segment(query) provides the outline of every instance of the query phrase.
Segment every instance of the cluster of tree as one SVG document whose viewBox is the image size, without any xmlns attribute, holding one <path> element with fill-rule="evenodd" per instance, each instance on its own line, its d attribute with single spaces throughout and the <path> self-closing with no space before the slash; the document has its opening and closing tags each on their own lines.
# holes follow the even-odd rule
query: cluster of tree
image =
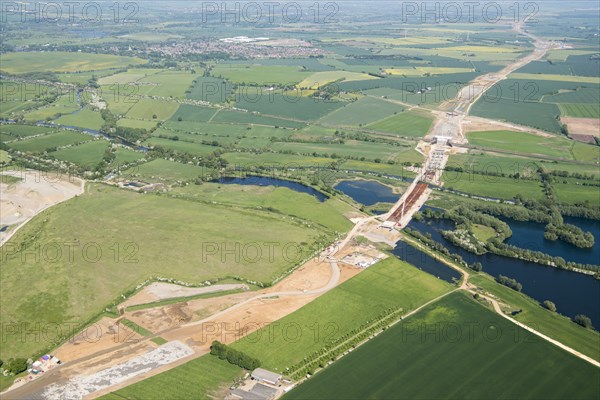
<svg viewBox="0 0 600 400">
<path fill-rule="evenodd" d="M 10 374 L 15 375 L 27 370 L 28 367 L 27 360 L 23 358 L 18 358 L 12 359 L 11 357 L 8 361 L 5 366 L 3 360 L 0 360 L 0 367 L 1 367 Z"/>
<path fill-rule="evenodd" d="M 588 201 L 573 204 L 571 205 L 563 204 L 559 204 L 558 206 L 562 215 L 574 217 L 578 217 L 587 219 L 600 220 L 600 206 L 596 206 L 590 205 Z"/>
<path fill-rule="evenodd" d="M 462 225 L 471 230 L 472 224 L 477 224 L 487 226 L 493 228 L 498 235 L 497 239 L 501 241 L 505 240 L 507 238 L 512 236 L 512 231 L 508 224 L 490 215 L 475 211 L 463 206 L 459 206 L 445 212 L 444 217 L 450 219 L 455 222 L 458 226 Z"/>
<path fill-rule="evenodd" d="M 211 348 L 210 354 L 218 357 L 223 360 L 227 359 L 226 360 L 230 363 L 238 366 L 247 370 L 253 370 L 260 367 L 261 363 L 258 359 L 251 357 L 244 353 L 240 351 L 234 349 L 218 341 L 213 341 L 210 350 Z"/>
<path fill-rule="evenodd" d="M 444 255 L 458 263 L 464 266 L 467 266 L 467 264 L 460 255 L 455 253 L 451 253 L 445 246 L 438 242 L 432 239 L 432 237 L 430 233 L 423 234 L 417 230 L 412 229 L 407 227 L 404 231 L 408 234 L 421 242 L 431 249 L 440 253 Z"/>
<path fill-rule="evenodd" d="M 542 252 L 525 249 L 499 242 L 499 241 L 492 239 L 486 245 L 488 251 L 501 256 L 515 258 L 550 266 L 571 270 L 576 269 L 596 272 L 600 272 L 600 265 L 586 264 L 581 264 L 569 261 L 570 262 L 565 261 L 562 257 L 555 257 Z"/>
<path fill-rule="evenodd" d="M 566 177 L 579 179 L 582 180 L 597 180 L 596 176 L 592 174 L 588 174 L 576 172 L 572 172 L 561 170 L 557 170 L 555 171 L 550 171 L 546 173 L 548 174 L 557 177 L 561 177 L 566 178 Z"/>
<path fill-rule="evenodd" d="M 573 319 L 574 322 L 586 328 L 591 329 L 593 328 L 592 322 L 590 318 L 584 315 L 580 314 L 577 314 Z"/>
<path fill-rule="evenodd" d="M 551 301 L 549 300 L 545 300 L 542 304 L 544 308 L 545 308 L 553 312 L 556 312 L 557 309 L 555 304 Z"/>
<path fill-rule="evenodd" d="M 442 236 L 447 240 L 457 246 L 475 254 L 480 255 L 487 253 L 487 249 L 485 244 L 476 239 L 469 231 L 463 228 L 464 229 L 449 230 L 445 230 L 441 231 Z"/>
<path fill-rule="evenodd" d="M 171 149 L 167 149 L 161 146 L 155 146 L 147 152 L 150 158 L 156 158 L 172 159 L 179 162 L 187 164 L 190 163 L 195 165 L 217 170 L 227 167 L 228 163 L 225 159 L 221 158 L 222 151 L 218 148 L 214 153 L 200 157 L 197 155 L 190 153 L 178 151 Z"/>
<path fill-rule="evenodd" d="M 593 234 L 590 232 L 584 232 L 577 226 L 569 224 L 556 225 L 548 224 L 545 229 L 544 237 L 548 240 L 554 241 L 555 240 L 560 239 L 566 242 L 574 245 L 580 248 L 593 248 L 595 240 Z"/>
<path fill-rule="evenodd" d="M 518 282 L 514 279 L 513 278 L 509 278 L 503 275 L 499 275 L 496 279 L 497 282 L 519 292 L 522 290 L 522 284 Z"/>
<path fill-rule="evenodd" d="M 481 272 L 483 270 L 483 266 L 481 262 L 475 262 L 471 264 L 470 263 L 469 268 L 477 272 Z"/>
</svg>

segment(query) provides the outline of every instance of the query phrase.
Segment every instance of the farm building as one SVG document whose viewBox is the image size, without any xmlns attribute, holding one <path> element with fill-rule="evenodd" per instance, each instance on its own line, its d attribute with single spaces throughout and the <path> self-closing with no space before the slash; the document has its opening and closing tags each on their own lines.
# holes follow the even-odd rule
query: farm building
<svg viewBox="0 0 600 400">
<path fill-rule="evenodd" d="M 253 380 L 260 382 L 264 382 L 273 385 L 279 385 L 281 380 L 282 376 L 278 374 L 261 368 L 258 368 L 253 371 L 251 376 Z"/>
</svg>

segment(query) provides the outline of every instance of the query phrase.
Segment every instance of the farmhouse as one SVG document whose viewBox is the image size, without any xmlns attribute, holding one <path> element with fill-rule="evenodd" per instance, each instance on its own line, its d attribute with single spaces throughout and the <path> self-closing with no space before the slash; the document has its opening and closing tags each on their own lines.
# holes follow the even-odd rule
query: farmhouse
<svg viewBox="0 0 600 400">
<path fill-rule="evenodd" d="M 273 372 L 260 368 L 258 368 L 253 371 L 251 376 L 253 380 L 260 382 L 264 382 L 273 385 L 279 385 L 281 380 L 282 376 Z"/>
</svg>

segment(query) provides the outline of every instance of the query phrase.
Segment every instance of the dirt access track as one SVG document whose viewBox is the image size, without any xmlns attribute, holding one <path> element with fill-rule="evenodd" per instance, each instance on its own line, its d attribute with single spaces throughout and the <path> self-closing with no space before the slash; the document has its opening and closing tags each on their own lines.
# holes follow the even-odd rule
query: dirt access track
<svg viewBox="0 0 600 400">
<path fill-rule="evenodd" d="M 0 228 L 5 228 L 0 233 L 0 246 L 6 242 L 24 225 L 35 216 L 50 207 L 81 194 L 84 192 L 85 181 L 76 177 L 64 175 L 55 175 L 33 170 L 5 170 L 0 174 L 20 179 L 20 181 L 13 183 L 0 183 Z"/>
</svg>

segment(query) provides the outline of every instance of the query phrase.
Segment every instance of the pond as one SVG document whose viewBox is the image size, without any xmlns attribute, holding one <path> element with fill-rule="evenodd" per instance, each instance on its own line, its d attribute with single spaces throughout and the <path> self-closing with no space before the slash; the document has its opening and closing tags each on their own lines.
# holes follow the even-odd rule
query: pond
<svg viewBox="0 0 600 400">
<path fill-rule="evenodd" d="M 394 203 L 400 198 L 400 195 L 394 194 L 391 188 L 376 181 L 370 180 L 364 180 L 344 180 L 337 184 L 334 188 L 340 191 L 359 203 L 369 206 L 373 205 L 379 202 Z"/>
<path fill-rule="evenodd" d="M 285 187 L 300 193 L 306 193 L 315 196 L 321 203 L 328 199 L 328 196 L 311 187 L 298 182 L 275 178 L 259 176 L 248 176 L 246 177 L 222 177 L 214 181 L 223 184 L 235 184 L 242 185 L 265 186 Z"/>
</svg>

